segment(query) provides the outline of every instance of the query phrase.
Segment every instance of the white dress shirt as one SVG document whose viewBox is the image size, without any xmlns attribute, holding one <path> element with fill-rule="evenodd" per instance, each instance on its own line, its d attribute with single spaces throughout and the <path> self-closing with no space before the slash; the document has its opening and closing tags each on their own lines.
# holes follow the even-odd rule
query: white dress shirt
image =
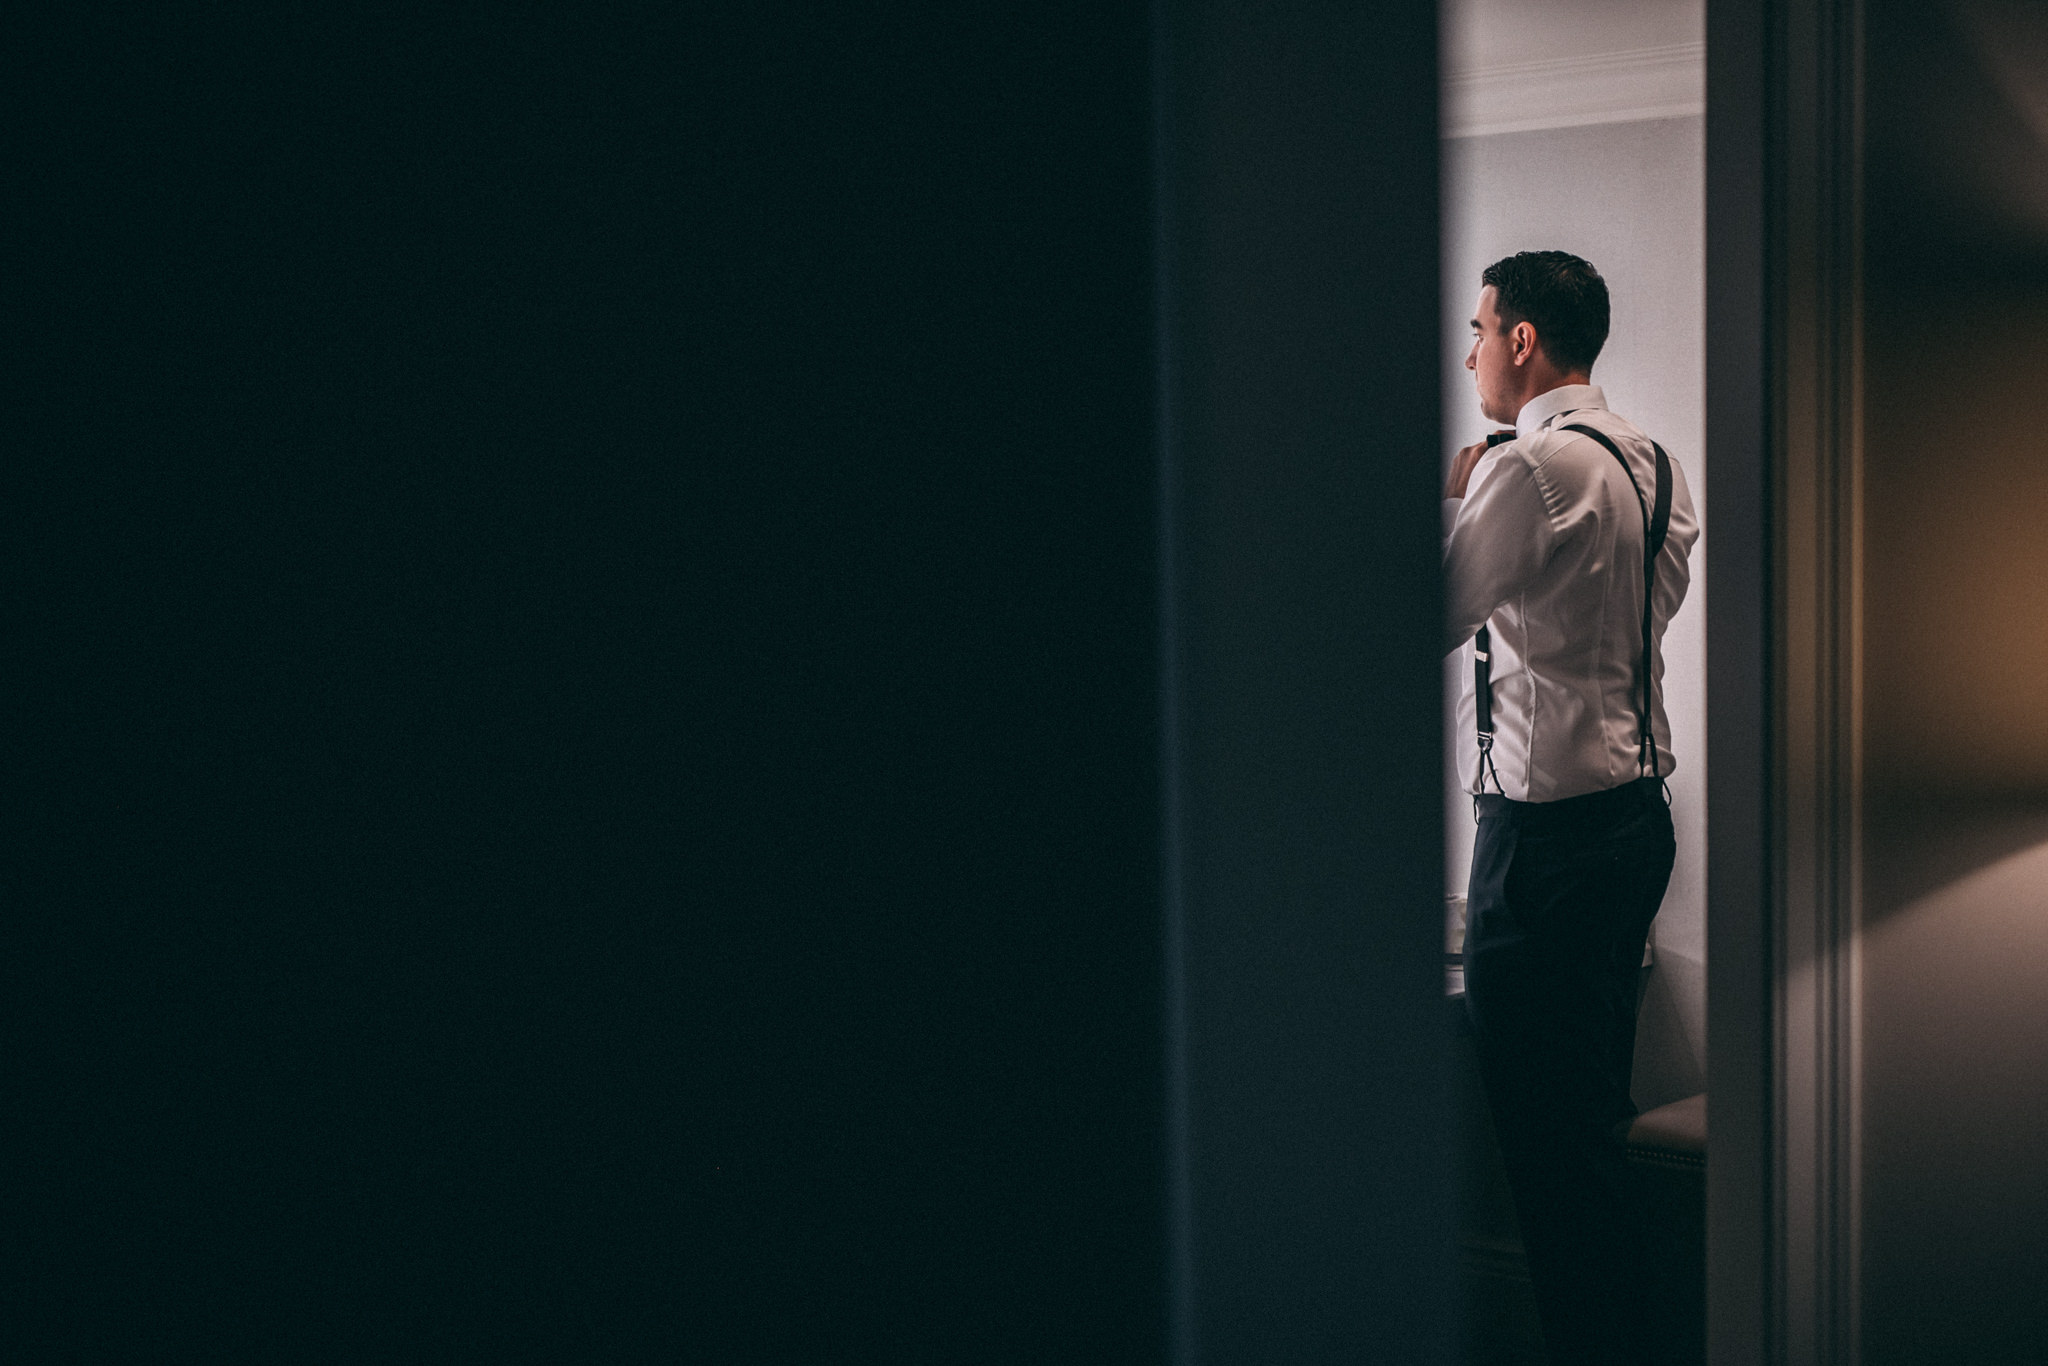
<svg viewBox="0 0 2048 1366">
<path fill-rule="evenodd" d="M 1471 473 L 1465 498 L 1446 500 L 1445 574 L 1448 615 L 1447 650 L 1460 651 L 1462 684 L 1457 713 L 1460 781 L 1469 792 L 1492 791 L 1494 771 L 1509 798 L 1543 803 L 1619 786 L 1640 776 L 1638 715 L 1645 505 L 1654 508 L 1656 465 L 1651 438 L 1607 409 L 1599 386 L 1569 384 L 1530 399 L 1516 418 L 1516 438 L 1486 451 Z M 1657 563 L 1653 625 L 1653 730 L 1663 775 L 1676 770 L 1662 698 L 1662 638 L 1689 585 L 1688 556 L 1699 530 L 1683 471 L 1674 457 L 1669 529 Z M 1493 769 L 1482 778 L 1476 739 L 1472 639 L 1482 623 L 1490 628 L 1494 730 Z M 1643 503 L 1611 453 L 1589 436 L 1560 429 L 1568 423 L 1594 427 L 1612 439 L 1629 460 Z"/>
</svg>

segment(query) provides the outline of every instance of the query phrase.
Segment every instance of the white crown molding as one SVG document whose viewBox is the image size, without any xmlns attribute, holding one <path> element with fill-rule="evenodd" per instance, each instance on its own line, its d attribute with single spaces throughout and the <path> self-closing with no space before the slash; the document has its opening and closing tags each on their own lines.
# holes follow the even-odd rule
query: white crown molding
<svg viewBox="0 0 2048 1366">
<path fill-rule="evenodd" d="M 1705 43 L 1689 43 L 1628 51 L 1499 65 L 1446 73 L 1443 83 L 1442 134 L 1445 138 L 1467 138 L 1494 134 L 1696 115 L 1704 113 Z"/>
</svg>

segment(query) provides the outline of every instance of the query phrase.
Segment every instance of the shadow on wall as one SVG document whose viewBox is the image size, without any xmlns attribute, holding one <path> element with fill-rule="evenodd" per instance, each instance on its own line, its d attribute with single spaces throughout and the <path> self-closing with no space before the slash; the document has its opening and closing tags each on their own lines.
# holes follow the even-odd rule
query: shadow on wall
<svg viewBox="0 0 2048 1366">
<path fill-rule="evenodd" d="M 1870 37 L 1865 428 L 1865 768 L 1869 805 L 1869 914 L 1881 917 L 2037 841 L 2035 811 L 2048 813 L 2048 709 L 2040 701 L 2048 671 L 2048 513 L 2048 434 L 2040 413 L 2048 375 L 2048 9 L 2009 0 L 1872 0 Z"/>
<path fill-rule="evenodd" d="M 1887 903 L 1865 933 L 1865 1328 L 1871 1366 L 1948 1361 L 2033 1363 L 2048 1359 L 2048 1317 L 2038 1293 L 2048 1273 L 2048 1167 L 2039 1156 L 2048 1125 L 2048 836 L 2048 802 L 2027 807 L 1895 808 L 1870 825 L 1868 882 Z"/>
<path fill-rule="evenodd" d="M 1866 791 L 1862 968 L 1864 1339 L 1869 1366 L 2048 1361 L 2048 1167 L 2039 1154 L 2048 1125 L 2048 713 L 2048 440 L 2040 412 L 2048 378 L 2048 8 L 1999 0 L 1870 0 L 1869 21 L 1864 573 L 1864 720 Z"/>
<path fill-rule="evenodd" d="M 1931 280 L 1895 293 L 1872 292 L 1866 452 L 1866 764 L 1874 800 L 1900 813 L 1933 803 L 2024 805 L 2048 796 L 2048 707 L 2041 704 L 2048 674 L 2048 436 L 2040 414 L 2048 373 L 2048 281 L 2017 270 L 2007 280 Z M 1987 861 L 2011 850 L 1995 842 L 1982 848 Z"/>
</svg>

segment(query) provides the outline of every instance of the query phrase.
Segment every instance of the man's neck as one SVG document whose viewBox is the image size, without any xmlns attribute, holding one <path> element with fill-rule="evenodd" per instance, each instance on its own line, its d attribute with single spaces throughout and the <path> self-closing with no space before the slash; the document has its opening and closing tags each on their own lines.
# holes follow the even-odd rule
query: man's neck
<svg viewBox="0 0 2048 1366">
<path fill-rule="evenodd" d="M 1590 373 L 1582 370 L 1562 374 L 1554 370 L 1550 370 L 1539 376 L 1531 376 L 1531 386 L 1515 399 L 1513 412 L 1499 420 L 1509 424 L 1515 423 L 1524 409 L 1534 400 L 1556 389 L 1570 386 L 1591 384 Z"/>
<path fill-rule="evenodd" d="M 1563 387 L 1588 385 L 1592 383 L 1589 371 L 1580 370 L 1561 374 L 1553 370 L 1541 376 L 1532 376 L 1532 387 L 1520 396 L 1517 410 L 1544 394 Z"/>
</svg>

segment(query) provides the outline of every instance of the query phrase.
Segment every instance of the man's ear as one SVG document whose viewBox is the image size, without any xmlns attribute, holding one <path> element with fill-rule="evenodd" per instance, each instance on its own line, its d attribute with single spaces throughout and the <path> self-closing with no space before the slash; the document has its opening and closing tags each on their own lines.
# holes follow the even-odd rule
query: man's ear
<svg viewBox="0 0 2048 1366">
<path fill-rule="evenodd" d="M 1514 364 L 1523 365 L 1533 361 L 1537 350 L 1537 338 L 1533 325 L 1525 320 L 1517 323 L 1512 330 L 1513 343 L 1512 358 Z"/>
</svg>

